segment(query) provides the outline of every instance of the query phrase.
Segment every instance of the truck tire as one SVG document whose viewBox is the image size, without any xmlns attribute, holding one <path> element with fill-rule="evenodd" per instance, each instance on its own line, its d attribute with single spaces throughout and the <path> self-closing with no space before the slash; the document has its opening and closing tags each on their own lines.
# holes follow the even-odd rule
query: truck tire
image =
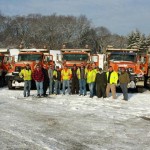
<svg viewBox="0 0 150 150">
<path fill-rule="evenodd" d="M 144 89 L 143 87 L 137 87 L 137 92 L 139 93 L 143 93 Z"/>
<path fill-rule="evenodd" d="M 150 91 L 150 77 L 148 77 L 146 84 L 146 89 L 147 87 Z"/>
<path fill-rule="evenodd" d="M 12 85 L 12 81 L 10 80 L 8 80 L 8 89 L 11 89 L 9 90 L 13 89 Z"/>
</svg>

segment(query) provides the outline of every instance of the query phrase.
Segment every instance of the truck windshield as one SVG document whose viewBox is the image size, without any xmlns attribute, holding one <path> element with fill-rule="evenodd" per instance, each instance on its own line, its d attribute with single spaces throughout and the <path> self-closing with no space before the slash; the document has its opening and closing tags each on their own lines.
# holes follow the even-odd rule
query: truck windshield
<svg viewBox="0 0 150 150">
<path fill-rule="evenodd" d="M 136 59 L 136 55 L 135 54 L 131 54 L 127 53 L 129 54 L 119 53 L 117 54 L 111 54 L 109 60 L 114 61 L 135 61 Z"/>
<path fill-rule="evenodd" d="M 63 60 L 70 61 L 87 61 L 88 59 L 88 54 L 64 54 L 63 56 Z"/>
<path fill-rule="evenodd" d="M 18 61 L 38 61 L 36 60 L 41 61 L 42 59 L 42 55 L 38 54 L 19 54 L 18 59 Z"/>
</svg>

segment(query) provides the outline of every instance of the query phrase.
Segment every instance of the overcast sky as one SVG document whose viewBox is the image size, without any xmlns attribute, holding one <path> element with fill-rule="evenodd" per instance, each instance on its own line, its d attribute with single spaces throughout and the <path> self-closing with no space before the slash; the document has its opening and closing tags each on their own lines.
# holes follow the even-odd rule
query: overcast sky
<svg viewBox="0 0 150 150">
<path fill-rule="evenodd" d="M 135 30 L 136 29 L 145 34 L 148 35 L 150 34 L 150 0 L 0 0 L 0 10 L 2 14 L 11 16 L 18 15 L 26 15 L 36 13 L 44 15 L 50 15 L 55 13 L 58 15 L 71 15 L 76 16 L 85 15 L 92 22 L 92 26 L 96 27 L 101 26 L 103 26 L 109 29 L 112 33 L 116 33 L 122 35 L 126 35 Z"/>
</svg>

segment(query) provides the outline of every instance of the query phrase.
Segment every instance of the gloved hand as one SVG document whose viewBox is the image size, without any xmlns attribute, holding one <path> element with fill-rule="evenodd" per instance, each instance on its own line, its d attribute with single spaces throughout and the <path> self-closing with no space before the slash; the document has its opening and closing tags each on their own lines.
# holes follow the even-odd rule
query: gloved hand
<svg viewBox="0 0 150 150">
<path fill-rule="evenodd" d="M 23 78 L 22 74 L 20 77 L 21 78 Z"/>
</svg>

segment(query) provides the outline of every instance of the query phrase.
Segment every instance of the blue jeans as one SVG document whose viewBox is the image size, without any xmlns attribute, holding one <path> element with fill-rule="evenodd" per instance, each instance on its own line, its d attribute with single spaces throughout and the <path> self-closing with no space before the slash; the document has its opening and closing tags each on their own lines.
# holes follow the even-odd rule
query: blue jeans
<svg viewBox="0 0 150 150">
<path fill-rule="evenodd" d="M 37 95 L 41 95 L 39 96 L 43 95 L 43 81 L 41 82 L 36 81 L 37 94 Z"/>
<path fill-rule="evenodd" d="M 90 93 L 90 97 L 93 97 L 94 91 L 94 87 L 95 83 L 93 82 L 88 84 L 89 86 Z"/>
<path fill-rule="evenodd" d="M 82 94 L 86 95 L 86 80 L 84 79 L 79 79 L 79 85 L 80 91 L 80 95 L 84 95 Z"/>
<path fill-rule="evenodd" d="M 120 83 L 120 86 L 122 90 L 124 98 L 124 100 L 128 100 L 128 90 L 127 85 L 129 84 L 125 83 Z"/>
<path fill-rule="evenodd" d="M 24 83 L 24 97 L 29 96 L 30 96 L 31 82 L 31 80 L 25 80 Z M 27 94 L 27 95 L 26 96 L 26 94 Z"/>
<path fill-rule="evenodd" d="M 49 94 L 52 94 L 53 92 L 53 86 L 54 80 L 53 79 L 49 79 Z"/>
<path fill-rule="evenodd" d="M 65 90 L 67 86 L 67 91 L 69 95 L 70 93 L 70 81 L 68 80 L 63 80 L 63 94 L 65 94 Z"/>
<path fill-rule="evenodd" d="M 60 91 L 61 81 L 56 80 L 55 83 L 55 94 L 60 94 Z"/>
</svg>

